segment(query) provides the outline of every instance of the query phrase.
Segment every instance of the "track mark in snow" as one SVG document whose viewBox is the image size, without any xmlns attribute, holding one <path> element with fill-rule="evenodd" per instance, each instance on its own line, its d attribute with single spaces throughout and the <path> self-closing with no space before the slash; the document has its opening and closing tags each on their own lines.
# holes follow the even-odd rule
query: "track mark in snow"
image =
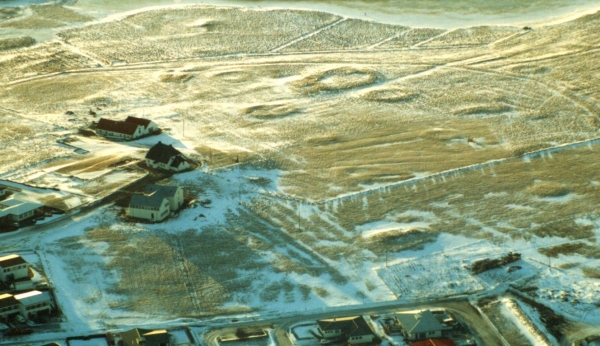
<svg viewBox="0 0 600 346">
<path fill-rule="evenodd" d="M 383 44 L 392 40 L 409 31 L 410 30 L 406 30 L 397 33 L 383 40 L 365 48 L 367 50 L 371 50 Z"/>
<path fill-rule="evenodd" d="M 427 43 L 436 39 L 444 36 L 455 30 L 448 30 L 436 36 L 430 38 L 426 40 L 419 42 L 409 48 L 415 48 Z"/>
<path fill-rule="evenodd" d="M 303 35 L 289 42 L 282 45 L 271 50 L 271 52 L 276 52 L 287 47 L 305 39 L 312 36 L 317 34 L 334 26 L 337 25 L 342 22 L 347 20 L 347 18 L 342 18 L 338 20 L 323 27 L 316 30 Z"/>
<path fill-rule="evenodd" d="M 105 65 L 105 64 L 96 58 L 84 52 L 80 49 L 62 40 L 56 40 L 61 44 L 65 47 L 65 48 L 73 53 L 83 56 L 93 61 L 102 67 L 106 66 Z"/>
</svg>

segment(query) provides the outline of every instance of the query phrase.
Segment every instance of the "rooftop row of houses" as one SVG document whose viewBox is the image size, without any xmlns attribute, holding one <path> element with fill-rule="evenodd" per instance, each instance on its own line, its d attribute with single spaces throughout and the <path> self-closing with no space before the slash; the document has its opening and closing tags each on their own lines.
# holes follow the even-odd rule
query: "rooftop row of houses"
<svg viewBox="0 0 600 346">
<path fill-rule="evenodd" d="M 26 318 L 31 318 L 36 317 L 42 314 L 50 314 L 53 307 L 52 299 L 49 292 L 43 292 L 35 290 L 15 295 L 9 294 L 0 294 L 0 320 L 7 321 L 16 316 L 21 315 Z"/>
</svg>

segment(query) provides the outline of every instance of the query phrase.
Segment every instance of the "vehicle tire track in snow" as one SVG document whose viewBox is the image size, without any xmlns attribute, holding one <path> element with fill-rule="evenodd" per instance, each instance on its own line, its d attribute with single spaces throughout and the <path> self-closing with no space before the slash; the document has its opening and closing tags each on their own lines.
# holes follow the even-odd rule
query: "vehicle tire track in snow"
<svg viewBox="0 0 600 346">
<path fill-rule="evenodd" d="M 390 41 L 411 30 L 412 29 L 408 29 L 408 30 L 401 31 L 391 36 L 380 41 L 365 48 L 367 50 L 371 50 L 385 43 Z"/>
<path fill-rule="evenodd" d="M 347 20 L 347 18 L 342 18 L 338 20 L 325 26 L 300 36 L 299 37 L 288 42 L 275 48 L 270 50 L 270 52 L 277 52 L 280 50 L 292 45 L 305 39 L 315 35 L 336 25 Z"/>
</svg>

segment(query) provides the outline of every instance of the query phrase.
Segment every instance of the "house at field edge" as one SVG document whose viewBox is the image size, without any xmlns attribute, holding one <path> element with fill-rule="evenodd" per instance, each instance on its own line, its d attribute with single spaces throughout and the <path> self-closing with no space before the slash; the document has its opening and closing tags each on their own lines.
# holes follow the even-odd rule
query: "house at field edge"
<svg viewBox="0 0 600 346">
<path fill-rule="evenodd" d="M 438 338 L 442 336 L 442 331 L 444 328 L 431 312 L 430 310 L 425 310 L 417 313 L 396 313 L 395 316 L 397 320 L 402 327 L 403 332 L 406 338 L 411 341 L 432 338 Z"/>
<path fill-rule="evenodd" d="M 169 201 L 170 205 L 170 210 L 175 211 L 179 209 L 183 205 L 184 199 L 183 189 L 178 186 L 167 186 L 150 184 L 146 186 L 144 194 L 148 195 L 155 194 L 160 194 Z"/>
<path fill-rule="evenodd" d="M 29 264 L 20 256 L 15 254 L 11 254 L 11 255 L 0 257 L 0 281 L 5 283 L 14 281 L 26 278 L 29 281 Z"/>
<path fill-rule="evenodd" d="M 117 346 L 172 346 L 171 335 L 165 330 L 152 330 L 135 328 L 131 330 L 123 332 L 119 334 L 109 335 L 109 338 L 112 338 Z"/>
<path fill-rule="evenodd" d="M 129 140 L 138 138 L 158 131 L 158 128 L 156 124 L 150 120 L 146 119 L 129 116 L 125 121 L 118 121 L 102 118 L 98 121 L 96 128 L 96 133 L 102 136 L 112 138 L 120 138 Z"/>
<path fill-rule="evenodd" d="M 325 339 L 333 341 L 347 342 L 349 344 L 365 344 L 374 342 L 377 338 L 377 337 L 371 326 L 363 316 L 352 316 L 350 317 L 334 318 L 318 320 L 319 331 Z"/>
<path fill-rule="evenodd" d="M 43 292 L 35 290 L 28 292 L 24 293 L 15 295 L 14 297 L 20 304 L 20 311 L 22 315 L 26 318 L 36 317 L 41 314 L 50 314 L 52 307 L 51 298 L 49 292 Z"/>
<path fill-rule="evenodd" d="M 9 198 L 4 200 L 0 201 L 0 219 L 7 218 L 15 222 L 24 221 L 22 220 L 28 219 L 35 216 L 39 212 L 43 206 L 42 204 L 35 203 L 21 200 L 16 198 Z"/>
<path fill-rule="evenodd" d="M 13 295 L 9 294 L 0 294 L 0 321 L 6 321 L 16 315 L 19 314 L 21 305 L 18 300 L 15 299 Z"/>
<path fill-rule="evenodd" d="M 183 204 L 183 190 L 177 186 L 166 186 L 149 184 L 146 188 L 144 194 L 137 194 L 133 195 L 129 205 L 129 216 L 131 217 L 145 219 L 155 221 L 162 221 L 169 215 L 171 211 L 177 211 Z"/>
<path fill-rule="evenodd" d="M 166 145 L 159 141 L 158 143 L 151 148 L 145 156 L 147 165 L 153 168 L 178 172 L 190 168 L 190 165 L 185 156 L 171 145 Z"/>
</svg>

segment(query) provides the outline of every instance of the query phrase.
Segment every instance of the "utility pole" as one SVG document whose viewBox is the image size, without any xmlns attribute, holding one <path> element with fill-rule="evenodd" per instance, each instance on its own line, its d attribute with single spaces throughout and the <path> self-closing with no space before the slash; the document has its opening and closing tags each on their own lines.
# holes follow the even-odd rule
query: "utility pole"
<svg viewBox="0 0 600 346">
<path fill-rule="evenodd" d="M 388 265 L 388 252 L 386 248 L 385 253 L 385 266 L 387 269 Z"/>
</svg>

